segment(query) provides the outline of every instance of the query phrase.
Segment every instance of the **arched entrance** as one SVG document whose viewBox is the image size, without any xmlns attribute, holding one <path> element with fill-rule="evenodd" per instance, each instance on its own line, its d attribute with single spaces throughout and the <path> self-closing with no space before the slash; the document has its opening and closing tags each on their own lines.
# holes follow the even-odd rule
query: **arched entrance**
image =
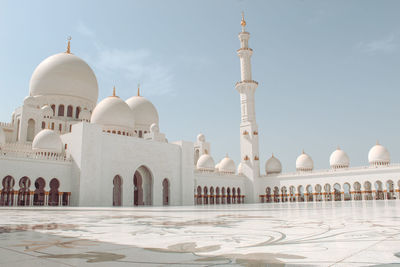
<svg viewBox="0 0 400 267">
<path fill-rule="evenodd" d="M 376 190 L 375 199 L 378 200 L 382 200 L 384 199 L 384 195 L 383 190 L 382 182 L 378 180 L 379 181 L 376 181 L 374 185 Z"/>
<path fill-rule="evenodd" d="M 29 206 L 29 201 L 30 193 L 29 188 L 31 184 L 31 183 L 29 178 L 25 176 L 20 179 L 19 184 L 20 188 L 18 192 L 18 206 Z"/>
<path fill-rule="evenodd" d="M 203 204 L 207 205 L 208 203 L 208 188 L 205 186 L 203 189 Z"/>
<path fill-rule="evenodd" d="M 316 201 L 322 201 L 322 195 L 321 190 L 322 192 L 322 186 L 319 184 L 318 183 L 315 187 L 316 195 Z"/>
<path fill-rule="evenodd" d="M 272 202 L 271 192 L 271 188 L 269 187 L 267 187 L 266 190 L 266 202 L 268 203 Z"/>
<path fill-rule="evenodd" d="M 2 183 L 3 189 L 2 187 L 0 202 L 0 206 L 12 206 L 13 204 L 14 192 L 13 187 L 15 183 L 14 178 L 10 176 L 5 176 L 7 177 L 3 178 Z"/>
<path fill-rule="evenodd" d="M 220 188 L 218 187 L 216 187 L 216 204 L 220 204 L 221 199 L 220 192 Z"/>
<path fill-rule="evenodd" d="M 351 200 L 352 199 L 351 194 L 351 188 L 349 183 L 345 183 L 343 186 L 343 192 L 344 200 L 347 201 Z"/>
<path fill-rule="evenodd" d="M 362 200 L 361 185 L 359 182 L 355 182 L 353 185 L 354 191 L 354 197 L 353 195 L 354 200 Z"/>
<path fill-rule="evenodd" d="M 227 204 L 231 204 L 231 190 L 228 186 L 227 191 Z"/>
<path fill-rule="evenodd" d="M 59 179 L 53 178 L 50 182 L 50 188 L 48 204 L 50 206 L 58 206 L 59 204 L 59 191 L 58 189 L 60 184 L 58 180 Z"/>
<path fill-rule="evenodd" d="M 274 193 L 273 191 L 274 196 L 273 199 L 274 197 L 274 202 L 276 203 L 280 202 L 279 192 L 279 188 L 278 187 L 274 187 Z"/>
<path fill-rule="evenodd" d="M 298 186 L 298 200 L 296 201 L 300 202 L 304 202 L 305 198 L 304 200 L 304 190 L 302 185 Z"/>
<path fill-rule="evenodd" d="M 201 205 L 202 203 L 202 191 L 201 186 L 198 186 L 197 189 L 197 205 Z"/>
<path fill-rule="evenodd" d="M 169 205 L 169 200 L 170 202 L 169 197 L 170 193 L 169 182 L 167 178 L 166 177 L 163 181 L 162 186 L 163 184 L 163 205 L 165 206 Z"/>
<path fill-rule="evenodd" d="M 325 194 L 324 192 L 325 196 L 325 201 L 330 201 L 332 200 L 331 189 L 331 185 L 329 184 L 325 184 L 324 186 Z"/>
<path fill-rule="evenodd" d="M 148 168 L 144 166 L 141 166 L 136 170 L 133 178 L 134 190 L 133 189 L 134 197 L 134 206 L 148 205 L 152 205 L 152 185 L 153 181 L 152 176 Z"/>
<path fill-rule="evenodd" d="M 311 185 L 309 185 L 306 187 L 307 195 L 307 202 L 313 202 L 313 189 Z"/>
<path fill-rule="evenodd" d="M 120 176 L 118 175 L 116 175 L 113 180 L 113 206 L 121 206 L 122 204 L 122 180 Z"/>
<path fill-rule="evenodd" d="M 241 192 L 240 188 L 237 188 L 237 203 L 240 204 L 241 204 L 242 200 L 241 202 Z"/>
<path fill-rule="evenodd" d="M 341 201 L 342 197 L 341 191 L 341 187 L 340 184 L 336 183 L 333 188 L 334 188 L 334 200 L 337 201 Z"/>
<path fill-rule="evenodd" d="M 215 204 L 215 201 L 214 188 L 212 185 L 210 188 L 210 204 Z"/>
<path fill-rule="evenodd" d="M 367 180 L 364 184 L 364 190 L 365 188 L 364 193 L 365 191 L 364 195 L 364 199 L 367 200 L 371 200 L 373 199 L 372 194 L 371 183 L 368 181 Z"/>
<path fill-rule="evenodd" d="M 45 180 L 42 178 L 38 178 L 35 182 L 35 189 L 34 194 L 33 205 L 42 206 L 44 205 L 45 197 L 45 193 L 44 189 L 45 185 Z"/>
</svg>

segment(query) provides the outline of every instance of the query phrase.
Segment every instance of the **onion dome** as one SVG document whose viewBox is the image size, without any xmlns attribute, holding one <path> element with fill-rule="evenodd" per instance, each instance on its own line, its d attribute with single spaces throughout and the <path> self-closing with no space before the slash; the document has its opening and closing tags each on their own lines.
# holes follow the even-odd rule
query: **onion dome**
<svg viewBox="0 0 400 267">
<path fill-rule="evenodd" d="M 201 133 L 197 135 L 197 142 L 200 143 L 205 142 L 205 138 L 204 134 Z"/>
<path fill-rule="evenodd" d="M 45 118 L 49 118 L 53 116 L 53 109 L 49 106 L 48 105 L 44 105 L 41 109 L 42 116 Z"/>
<path fill-rule="evenodd" d="M 90 122 L 91 116 L 90 112 L 85 107 L 79 114 L 79 120 L 83 121 Z"/>
<path fill-rule="evenodd" d="M 371 148 L 368 154 L 368 160 L 371 166 L 372 165 L 376 166 L 381 165 L 388 165 L 390 162 L 390 155 L 388 151 L 385 147 L 381 145 L 377 142 L 377 144 Z"/>
<path fill-rule="evenodd" d="M 6 142 L 6 136 L 4 131 L 3 128 L 0 128 L 0 145 L 5 144 Z"/>
<path fill-rule="evenodd" d="M 265 166 L 265 171 L 267 175 L 271 174 L 275 174 L 283 172 L 282 171 L 282 166 L 280 161 L 272 154 L 272 156 L 266 161 Z"/>
<path fill-rule="evenodd" d="M 133 129 L 135 125 L 135 117 L 132 111 L 127 104 L 127 103 L 115 95 L 115 87 L 113 95 L 104 99 L 99 103 L 97 105 L 93 111 L 91 117 L 91 123 L 102 125 L 104 131 L 114 132 L 115 133 L 119 131 L 127 131 L 130 135 L 133 134 Z"/>
<path fill-rule="evenodd" d="M 236 170 L 236 166 L 233 160 L 226 155 L 225 158 L 222 159 L 218 165 L 218 168 L 219 172 L 224 173 L 234 174 Z"/>
<path fill-rule="evenodd" d="M 147 129 L 149 129 L 150 125 L 154 123 L 158 124 L 159 122 L 159 118 L 158 113 L 155 107 L 150 101 L 143 97 L 139 95 L 139 87 L 138 90 L 138 95 L 132 97 L 125 101 L 133 112 L 135 117 L 135 121 L 136 127 L 143 127 Z"/>
<path fill-rule="evenodd" d="M 35 107 L 33 106 L 35 106 L 35 102 L 36 102 L 34 97 L 32 96 L 28 96 L 24 98 L 24 102 L 23 102 L 25 106 Z"/>
<path fill-rule="evenodd" d="M 157 123 L 154 123 L 150 125 L 150 133 L 159 133 L 160 131 L 159 127 Z"/>
<path fill-rule="evenodd" d="M 56 95 L 65 96 L 70 96 L 90 101 L 94 105 L 96 104 L 98 97 L 98 86 L 96 77 L 94 73 L 87 63 L 80 58 L 70 53 L 66 52 L 53 55 L 47 58 L 39 64 L 33 73 L 30 82 L 30 96 L 52 96 Z"/>
<path fill-rule="evenodd" d="M 206 154 L 203 154 L 199 159 L 196 166 L 198 170 L 203 171 L 208 171 L 213 172 L 215 169 L 215 164 L 213 159 L 210 155 Z"/>
<path fill-rule="evenodd" d="M 296 159 L 296 171 L 312 171 L 314 166 L 313 163 L 313 161 L 311 157 L 303 151 L 301 155 Z"/>
<path fill-rule="evenodd" d="M 42 129 L 34 138 L 32 144 L 32 149 L 37 152 L 45 152 L 60 153 L 62 152 L 63 144 L 59 134 L 58 134 L 52 130 L 48 129 Z"/>
<path fill-rule="evenodd" d="M 238 175 L 243 175 L 243 163 L 242 162 L 240 163 L 239 164 L 237 168 L 237 171 Z"/>
<path fill-rule="evenodd" d="M 330 159 L 330 164 L 331 168 L 335 169 L 342 168 L 348 168 L 350 163 L 350 160 L 347 154 L 342 150 L 339 147 L 331 154 Z"/>
</svg>

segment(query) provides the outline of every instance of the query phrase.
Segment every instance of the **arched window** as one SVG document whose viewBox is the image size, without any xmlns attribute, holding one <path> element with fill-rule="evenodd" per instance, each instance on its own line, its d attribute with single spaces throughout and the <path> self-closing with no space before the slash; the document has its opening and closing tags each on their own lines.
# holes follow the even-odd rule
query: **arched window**
<svg viewBox="0 0 400 267">
<path fill-rule="evenodd" d="M 59 193 L 58 189 L 60 184 L 58 180 L 59 179 L 53 178 L 50 182 L 50 189 L 48 203 L 49 206 L 58 206 L 59 204 Z"/>
<path fill-rule="evenodd" d="M 29 142 L 33 141 L 35 134 L 35 121 L 33 119 L 29 119 L 28 121 L 27 134 L 27 141 Z"/>
<path fill-rule="evenodd" d="M 80 107 L 76 107 L 75 119 L 76 117 L 78 120 L 79 116 L 81 109 Z"/>
<path fill-rule="evenodd" d="M 51 107 L 53 111 L 53 116 L 55 116 L 55 108 L 56 108 L 55 104 L 52 104 Z"/>
<path fill-rule="evenodd" d="M 210 204 L 215 204 L 214 188 L 215 187 L 210 187 L 210 198 L 209 196 L 210 202 L 209 200 Z"/>
<path fill-rule="evenodd" d="M 46 125 L 47 124 L 43 121 L 42 120 L 41 127 L 43 129 L 45 129 Z"/>
<path fill-rule="evenodd" d="M 52 122 L 51 125 L 51 129 L 54 130 L 54 122 Z"/>
<path fill-rule="evenodd" d="M 73 108 L 70 104 L 67 108 L 67 117 L 72 117 L 73 115 Z"/>
<path fill-rule="evenodd" d="M 201 205 L 202 203 L 202 191 L 201 186 L 198 186 L 197 189 L 197 205 Z"/>
<path fill-rule="evenodd" d="M 221 204 L 226 204 L 226 196 L 225 187 L 222 187 L 222 195 Z"/>
<path fill-rule="evenodd" d="M 237 195 L 238 199 L 237 203 L 240 204 L 242 202 L 241 199 L 241 189 L 239 188 L 237 188 Z"/>
<path fill-rule="evenodd" d="M 220 204 L 220 196 L 221 198 L 220 193 L 220 188 L 218 187 L 216 187 L 216 204 Z"/>
<path fill-rule="evenodd" d="M 200 156 L 199 153 L 200 155 L 199 149 L 197 149 L 195 150 L 194 159 L 194 165 L 196 165 L 198 160 Z"/>
<path fill-rule="evenodd" d="M 58 110 L 58 116 L 64 116 L 64 105 L 59 105 Z"/>
<path fill-rule="evenodd" d="M 203 204 L 208 204 L 208 188 L 205 186 L 203 189 Z"/>
<path fill-rule="evenodd" d="M 122 180 L 120 176 L 118 175 L 116 175 L 113 180 L 113 206 L 121 206 L 122 204 Z"/>
<path fill-rule="evenodd" d="M 229 187 L 227 189 L 227 204 L 231 204 L 231 191 Z"/>
<path fill-rule="evenodd" d="M 169 182 L 167 178 L 166 177 L 163 181 L 162 186 L 163 184 L 163 204 L 164 206 L 169 205 L 169 201 L 170 201 L 169 197 L 170 193 Z"/>
</svg>

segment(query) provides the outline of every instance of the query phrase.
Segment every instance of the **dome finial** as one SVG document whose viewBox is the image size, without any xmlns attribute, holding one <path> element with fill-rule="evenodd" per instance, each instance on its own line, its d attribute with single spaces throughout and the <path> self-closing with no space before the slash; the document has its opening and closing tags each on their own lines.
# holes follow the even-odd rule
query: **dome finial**
<svg viewBox="0 0 400 267">
<path fill-rule="evenodd" d="M 137 94 L 137 96 L 140 96 L 140 83 L 138 83 Z"/>
<path fill-rule="evenodd" d="M 271 157 L 274 157 L 274 153 L 273 152 Z"/>
<path fill-rule="evenodd" d="M 68 41 L 66 53 L 70 54 L 71 53 L 70 48 L 70 42 L 72 38 L 70 35 L 67 39 Z"/>
<path fill-rule="evenodd" d="M 304 149 L 302 149 L 302 154 L 305 154 Z"/>
<path fill-rule="evenodd" d="M 246 22 L 244 18 L 244 13 L 242 10 L 242 17 L 241 21 L 242 31 L 244 32 L 245 31 L 244 28 L 246 26 Z"/>
<path fill-rule="evenodd" d="M 376 143 L 376 145 L 379 145 L 379 140 L 377 138 Z"/>
<path fill-rule="evenodd" d="M 113 95 L 115 98 L 116 94 L 116 89 L 114 85 L 113 90 Z"/>
<path fill-rule="evenodd" d="M 337 147 L 337 150 L 341 150 L 339 144 Z"/>
</svg>

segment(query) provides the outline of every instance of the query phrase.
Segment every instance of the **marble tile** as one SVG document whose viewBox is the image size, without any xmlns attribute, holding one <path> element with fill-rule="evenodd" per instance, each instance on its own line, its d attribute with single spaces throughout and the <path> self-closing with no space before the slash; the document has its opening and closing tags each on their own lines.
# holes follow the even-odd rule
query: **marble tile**
<svg viewBox="0 0 400 267">
<path fill-rule="evenodd" d="M 32 208 L 18 209 L 0 208 L 0 256 L 0 263 L 5 264 L 13 261 L 15 257 L 21 261 L 37 260 L 54 261 L 73 266 L 90 265 L 109 266 L 110 262 L 120 265 L 161 265 L 198 266 L 214 264 L 232 266 L 275 264 L 279 266 L 303 265 L 328 266 L 371 266 L 381 264 L 400 264 L 400 242 L 400 201 L 395 201 L 308 203 L 291 203 L 213 206 L 176 207 L 106 208 Z M 12 249 L 13 253 L 2 252 L 6 249 Z"/>
</svg>

